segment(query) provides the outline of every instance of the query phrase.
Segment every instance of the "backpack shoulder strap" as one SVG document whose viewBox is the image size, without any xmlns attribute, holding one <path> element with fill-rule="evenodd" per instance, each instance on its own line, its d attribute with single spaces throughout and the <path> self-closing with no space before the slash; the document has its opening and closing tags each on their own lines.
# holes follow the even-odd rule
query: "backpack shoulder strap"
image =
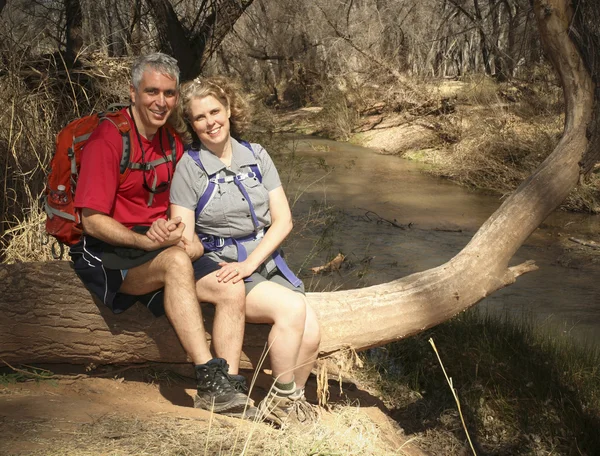
<svg viewBox="0 0 600 456">
<path fill-rule="evenodd" d="M 177 153 L 176 140 L 177 134 L 174 128 L 167 122 L 165 125 L 171 153 L 171 160 L 173 164 L 173 170 L 175 169 L 177 162 Z"/>
<path fill-rule="evenodd" d="M 122 155 L 120 165 L 121 183 L 125 179 L 126 175 L 125 175 L 130 163 L 131 149 L 131 126 L 125 115 L 120 110 L 115 112 L 103 113 L 99 114 L 100 121 L 106 120 L 111 122 L 117 129 L 120 133 L 122 138 Z"/>
<path fill-rule="evenodd" d="M 260 182 L 262 183 L 262 175 L 259 167 L 258 164 L 254 164 L 250 165 L 250 167 L 255 174 L 259 181 Z M 251 151 L 255 159 L 257 159 L 257 156 L 254 150 L 249 142 L 244 140 L 238 140 L 238 142 L 247 148 Z"/>
<path fill-rule="evenodd" d="M 195 212 L 195 221 L 197 220 L 204 209 L 208 204 L 214 195 L 216 188 L 216 182 L 215 175 L 209 175 L 203 165 L 200 158 L 200 151 L 198 150 L 190 149 L 186 151 L 192 159 L 202 170 L 207 176 L 208 180 L 207 185 L 203 193 L 200 197 L 197 204 Z"/>
</svg>

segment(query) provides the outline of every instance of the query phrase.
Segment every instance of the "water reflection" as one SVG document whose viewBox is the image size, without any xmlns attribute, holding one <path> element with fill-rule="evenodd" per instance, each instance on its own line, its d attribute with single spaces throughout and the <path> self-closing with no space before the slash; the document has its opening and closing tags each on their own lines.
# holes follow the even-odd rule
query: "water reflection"
<svg viewBox="0 0 600 456">
<path fill-rule="evenodd" d="M 287 156 L 282 171 L 283 178 L 291 169 L 295 173 L 301 168 L 301 176 L 292 178 L 287 192 L 298 197 L 293 214 L 300 223 L 315 212 L 315 203 L 322 202 L 329 210 L 329 231 L 321 237 L 324 220 L 314 217 L 313 225 L 308 223 L 303 233 L 290 241 L 294 266 L 308 256 L 303 278 L 311 286 L 321 289 L 329 287 L 351 288 L 382 283 L 440 265 L 454 256 L 466 245 L 479 227 L 502 203 L 499 197 L 468 190 L 441 179 L 433 178 L 423 173 L 421 165 L 391 156 L 380 155 L 371 150 L 348 144 L 318 139 L 302 139 L 294 141 L 295 153 Z M 565 257 L 564 244 L 570 236 L 592 239 L 600 232 L 600 217 L 557 211 L 551 215 L 517 252 L 511 263 L 516 264 L 529 259 L 535 260 L 541 270 L 520 277 L 517 282 L 485 299 L 477 306 L 492 312 L 507 313 L 518 318 L 532 318 L 582 339 L 600 340 L 600 264 L 589 261 L 579 261 L 574 264 L 572 258 Z M 306 267 L 321 265 L 340 251 L 347 256 L 350 269 L 324 277 L 311 277 Z M 316 240 L 320 248 L 314 256 Z"/>
</svg>

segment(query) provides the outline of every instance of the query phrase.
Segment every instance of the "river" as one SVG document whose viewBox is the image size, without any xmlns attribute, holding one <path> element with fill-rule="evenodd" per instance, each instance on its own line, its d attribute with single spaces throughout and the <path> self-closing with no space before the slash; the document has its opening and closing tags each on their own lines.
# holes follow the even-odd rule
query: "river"
<svg viewBox="0 0 600 456">
<path fill-rule="evenodd" d="M 350 144 L 312 138 L 300 138 L 290 142 L 293 152 L 287 152 L 279 167 L 289 195 L 294 202 L 293 211 L 297 229 L 288 244 L 292 267 L 301 268 L 301 276 L 309 290 L 347 289 L 379 284 L 440 265 L 456 255 L 468 242 L 480 226 L 501 204 L 500 198 L 467 189 L 424 173 L 423 165 Z M 540 269 L 518 278 L 516 283 L 492 294 L 477 305 L 482 310 L 511 317 L 531 319 L 539 324 L 598 346 L 600 341 L 600 261 L 572 254 L 574 250 L 586 250 L 581 245 L 571 242 L 568 238 L 596 239 L 600 230 L 600 217 L 556 211 L 529 237 L 510 263 L 517 264 L 529 259 L 535 260 Z M 346 262 L 339 272 L 313 275 L 309 268 L 324 264 L 340 251 L 346 256 Z"/>
</svg>

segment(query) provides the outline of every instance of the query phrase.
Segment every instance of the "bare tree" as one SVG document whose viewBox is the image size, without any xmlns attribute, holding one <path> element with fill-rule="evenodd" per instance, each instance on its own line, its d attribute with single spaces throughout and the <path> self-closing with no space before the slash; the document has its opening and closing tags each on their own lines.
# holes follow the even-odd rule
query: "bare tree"
<svg viewBox="0 0 600 456">
<path fill-rule="evenodd" d="M 82 28 L 82 12 L 81 5 L 79 0 L 64 0 L 65 6 L 66 28 L 66 41 L 65 60 L 68 67 L 72 67 L 83 45 Z"/>
<path fill-rule="evenodd" d="M 251 4 L 253 0 L 223 0 L 211 2 L 202 2 L 201 7 L 197 9 L 195 16 L 187 19 L 187 27 L 183 24 L 174 8 L 168 0 L 147 0 L 151 7 L 151 12 L 154 17 L 160 43 L 162 50 L 168 52 L 178 60 L 183 78 L 188 79 L 199 74 L 207 60 L 216 50 L 219 45 L 238 19 Z"/>
</svg>

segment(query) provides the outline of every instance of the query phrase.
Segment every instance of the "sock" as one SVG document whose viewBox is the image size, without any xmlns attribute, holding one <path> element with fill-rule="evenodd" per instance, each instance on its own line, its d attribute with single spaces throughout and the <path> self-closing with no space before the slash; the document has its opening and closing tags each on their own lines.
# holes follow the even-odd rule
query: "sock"
<svg viewBox="0 0 600 456">
<path fill-rule="evenodd" d="M 273 392 L 278 396 L 282 396 L 286 397 L 292 395 L 296 390 L 296 386 L 295 381 L 293 378 L 292 381 L 288 383 L 283 383 L 276 380 L 273 387 Z"/>
<path fill-rule="evenodd" d="M 305 387 L 298 387 L 300 388 L 296 388 L 294 392 L 290 395 L 290 398 L 295 399 L 300 399 L 304 397 L 305 393 Z"/>
</svg>

